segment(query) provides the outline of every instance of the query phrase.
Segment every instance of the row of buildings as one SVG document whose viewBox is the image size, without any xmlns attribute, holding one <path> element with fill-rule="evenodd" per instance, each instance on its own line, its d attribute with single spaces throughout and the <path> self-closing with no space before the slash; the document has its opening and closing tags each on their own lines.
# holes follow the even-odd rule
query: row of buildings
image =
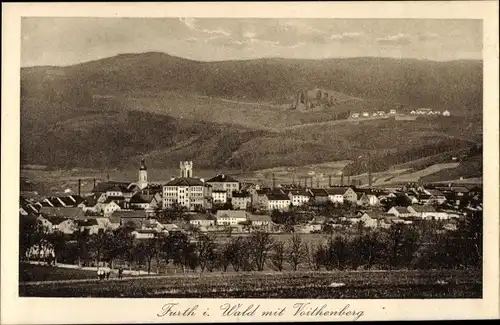
<svg viewBox="0 0 500 325">
<path fill-rule="evenodd" d="M 450 111 L 446 110 L 442 112 L 438 110 L 433 110 L 430 108 L 421 108 L 410 111 L 410 115 L 415 116 L 419 115 L 420 116 L 451 116 Z M 390 109 L 389 112 L 382 111 L 372 112 L 374 113 L 364 112 L 360 113 L 356 112 L 351 114 L 352 119 L 362 118 L 375 117 L 394 116 L 397 114 L 397 110 L 393 109 Z"/>
</svg>

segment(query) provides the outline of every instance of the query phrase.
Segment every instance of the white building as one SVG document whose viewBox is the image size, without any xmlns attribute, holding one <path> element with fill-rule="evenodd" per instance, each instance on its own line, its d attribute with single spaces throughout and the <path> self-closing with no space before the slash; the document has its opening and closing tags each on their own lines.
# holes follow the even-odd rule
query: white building
<svg viewBox="0 0 500 325">
<path fill-rule="evenodd" d="M 449 111 L 447 110 L 445 110 L 442 114 L 442 116 L 450 116 L 451 115 Z"/>
<path fill-rule="evenodd" d="M 359 118 L 360 116 L 360 114 L 358 113 L 354 113 L 350 116 L 353 118 Z"/>
<path fill-rule="evenodd" d="M 217 224 L 218 225 L 236 225 L 247 220 L 247 215 L 246 211 L 238 210 L 218 210 L 216 216 L 215 216 Z"/>
<path fill-rule="evenodd" d="M 327 188 L 326 191 L 327 192 L 329 201 L 335 203 L 343 204 L 344 202 L 344 194 L 346 191 L 346 189 L 342 187 L 335 187 L 331 188 Z"/>
<path fill-rule="evenodd" d="M 440 220 L 445 220 L 450 218 L 446 212 L 440 212 L 436 211 L 434 207 L 426 205 L 412 205 L 407 208 L 408 212 L 412 215 L 411 216 L 417 217 L 421 219 L 426 219 L 433 220 L 431 219 Z"/>
<path fill-rule="evenodd" d="M 206 204 L 206 198 L 209 194 L 209 189 L 202 179 L 192 177 L 192 161 L 180 162 L 181 170 L 181 177 L 172 179 L 172 180 L 163 186 L 163 209 L 168 209 L 177 206 L 185 208 L 190 211 L 205 208 Z"/>
<path fill-rule="evenodd" d="M 234 210 L 235 209 L 245 210 L 251 206 L 251 201 L 252 199 L 250 193 L 242 192 L 244 193 L 236 192 L 232 193 L 232 198 L 231 202 Z"/>
<path fill-rule="evenodd" d="M 267 197 L 267 210 L 271 211 L 273 210 L 288 211 L 291 203 L 290 199 L 287 195 L 283 194 L 275 193 L 271 193 L 266 195 Z"/>
<path fill-rule="evenodd" d="M 305 190 L 293 190 L 288 193 L 288 195 L 289 199 L 292 205 L 295 206 L 301 206 L 309 202 L 310 198 L 310 194 Z"/>
<path fill-rule="evenodd" d="M 212 190 L 212 195 L 213 203 L 218 204 L 223 204 L 227 202 L 227 191 L 221 190 Z"/>
<path fill-rule="evenodd" d="M 397 113 L 398 112 L 394 109 L 391 109 L 389 112 L 389 114 L 393 115 Z"/>
<path fill-rule="evenodd" d="M 214 226 L 215 224 L 215 219 L 208 215 L 202 214 L 194 214 L 196 215 L 189 216 L 189 222 L 191 225 L 201 227 L 201 226 L 205 227 Z"/>
<path fill-rule="evenodd" d="M 213 191 L 217 190 L 218 191 L 226 191 L 227 193 L 227 197 L 230 198 L 232 197 L 232 193 L 240 190 L 240 186 L 239 181 L 232 177 L 228 175 L 222 174 L 220 174 L 208 180 L 207 181 L 206 183 L 212 186 Z"/>
<path fill-rule="evenodd" d="M 368 112 L 363 112 L 362 115 L 364 117 L 369 117 L 370 116 Z"/>
</svg>

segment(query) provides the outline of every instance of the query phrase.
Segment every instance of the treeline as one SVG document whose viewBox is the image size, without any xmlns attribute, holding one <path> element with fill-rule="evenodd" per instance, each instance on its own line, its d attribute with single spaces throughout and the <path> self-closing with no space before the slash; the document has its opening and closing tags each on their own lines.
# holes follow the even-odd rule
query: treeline
<svg viewBox="0 0 500 325">
<path fill-rule="evenodd" d="M 438 230 L 433 221 L 424 221 L 415 226 L 393 225 L 390 229 L 378 230 L 367 230 L 360 226 L 356 235 L 333 235 L 326 243 L 313 244 L 305 241 L 303 236 L 294 233 L 287 241 L 277 240 L 272 234 L 257 231 L 246 237 L 230 237 L 229 241 L 222 243 L 215 237 L 205 234 L 198 234 L 192 237 L 180 232 L 172 232 L 168 234 L 160 234 L 148 239 L 137 239 L 132 236 L 130 229 L 122 228 L 112 231 L 99 232 L 91 235 L 87 231 L 77 232 L 71 237 L 58 232 L 46 234 L 37 223 L 21 222 L 20 250 L 21 260 L 27 259 L 26 252 L 35 245 L 41 249 L 53 246 L 56 261 L 65 263 L 86 264 L 106 262 L 113 267 L 117 261 L 125 262 L 130 266 L 145 266 L 148 272 L 152 272 L 152 265 L 171 264 L 185 271 L 189 269 L 202 272 L 219 270 L 225 272 L 231 269 L 236 272 L 243 271 L 263 271 L 270 268 L 277 271 L 306 269 L 311 271 L 357 269 L 392 269 L 396 268 L 413 269 L 436 269 L 477 268 L 482 265 L 482 214 L 472 213 L 459 223 L 457 229 L 444 232 Z"/>
</svg>

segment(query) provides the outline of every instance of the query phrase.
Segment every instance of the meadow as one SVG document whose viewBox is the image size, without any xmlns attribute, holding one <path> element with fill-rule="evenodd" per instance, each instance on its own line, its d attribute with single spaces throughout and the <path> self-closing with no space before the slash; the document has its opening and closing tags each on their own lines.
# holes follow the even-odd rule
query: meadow
<svg viewBox="0 0 500 325">
<path fill-rule="evenodd" d="M 219 272 L 121 279 L 114 279 L 104 282 L 93 280 L 72 283 L 20 284 L 19 289 L 20 296 L 52 297 L 101 297 L 148 298 L 275 298 L 349 299 L 426 298 L 482 298 L 482 282 L 480 272 L 465 270 L 395 270 L 393 271 L 357 271 L 301 272 L 223 273 Z"/>
</svg>

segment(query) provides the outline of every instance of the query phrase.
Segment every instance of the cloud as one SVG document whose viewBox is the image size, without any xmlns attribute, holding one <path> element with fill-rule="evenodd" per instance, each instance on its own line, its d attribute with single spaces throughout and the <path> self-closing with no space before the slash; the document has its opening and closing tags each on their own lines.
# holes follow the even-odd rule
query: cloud
<svg viewBox="0 0 500 325">
<path fill-rule="evenodd" d="M 358 32 L 345 32 L 341 34 L 335 34 L 330 36 L 330 40 L 346 42 L 359 40 L 358 39 L 364 34 Z"/>
<path fill-rule="evenodd" d="M 230 36 L 231 34 L 230 32 L 219 28 L 219 29 L 212 30 L 204 28 L 199 27 L 196 22 L 196 19 L 192 18 L 184 18 L 182 17 L 178 19 L 183 23 L 190 29 L 194 31 L 195 31 L 208 34 L 217 34 L 225 36 Z"/>
<path fill-rule="evenodd" d="M 411 40 L 410 35 L 401 33 L 397 33 L 399 34 L 388 36 L 384 38 L 378 38 L 377 37 L 376 42 L 383 45 L 407 45 L 411 43 Z"/>
</svg>

